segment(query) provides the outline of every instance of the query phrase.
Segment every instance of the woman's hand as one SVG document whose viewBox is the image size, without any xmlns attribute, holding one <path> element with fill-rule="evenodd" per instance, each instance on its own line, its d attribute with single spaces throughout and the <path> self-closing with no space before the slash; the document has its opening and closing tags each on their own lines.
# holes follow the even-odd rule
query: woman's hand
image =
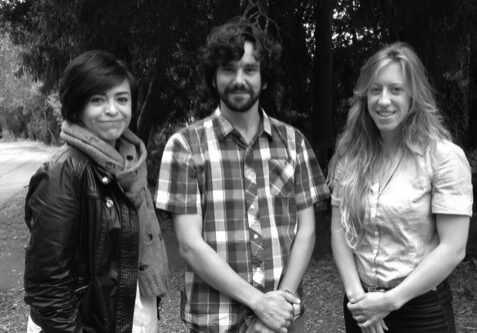
<svg viewBox="0 0 477 333">
<path fill-rule="evenodd" d="M 373 327 L 373 329 L 362 332 L 368 333 L 372 333 L 376 332 L 381 333 L 383 328 L 387 329 L 387 328 L 383 320 L 391 311 L 395 310 L 392 304 L 384 292 L 369 292 L 356 299 L 352 299 L 348 302 L 347 306 L 353 317 L 361 328 L 368 328 Z"/>
<path fill-rule="evenodd" d="M 382 319 L 368 327 L 362 327 L 361 329 L 362 333 L 383 333 L 387 331 L 388 329 L 383 319 Z"/>
</svg>

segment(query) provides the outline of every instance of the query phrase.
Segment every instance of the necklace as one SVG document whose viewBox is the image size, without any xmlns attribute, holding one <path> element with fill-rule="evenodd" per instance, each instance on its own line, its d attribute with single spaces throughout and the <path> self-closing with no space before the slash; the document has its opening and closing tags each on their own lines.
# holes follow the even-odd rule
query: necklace
<svg viewBox="0 0 477 333">
<path fill-rule="evenodd" d="M 379 183 L 380 191 L 384 189 L 389 182 L 396 170 L 401 160 L 403 154 L 401 149 L 396 149 L 395 153 L 385 155 L 382 160 L 382 162 L 379 167 L 379 171 L 377 175 L 377 182 Z"/>
</svg>

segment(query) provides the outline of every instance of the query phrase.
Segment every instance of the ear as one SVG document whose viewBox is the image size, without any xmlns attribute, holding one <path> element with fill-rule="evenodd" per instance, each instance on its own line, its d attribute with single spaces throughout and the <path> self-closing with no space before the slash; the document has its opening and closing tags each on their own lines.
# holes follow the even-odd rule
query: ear
<svg viewBox="0 0 477 333">
<path fill-rule="evenodd" d="M 216 89 L 217 89 L 217 86 L 216 81 L 217 80 L 213 79 L 211 81 L 212 86 Z"/>
<path fill-rule="evenodd" d="M 265 90 L 268 86 L 268 82 L 263 82 L 262 85 L 262 90 Z"/>
</svg>

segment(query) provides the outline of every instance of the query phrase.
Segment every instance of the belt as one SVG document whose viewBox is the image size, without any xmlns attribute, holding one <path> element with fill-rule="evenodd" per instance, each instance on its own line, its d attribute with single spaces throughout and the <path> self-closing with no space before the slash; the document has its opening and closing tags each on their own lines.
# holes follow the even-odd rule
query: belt
<svg viewBox="0 0 477 333">
<path fill-rule="evenodd" d="M 389 290 L 394 288 L 395 287 L 384 288 L 382 287 L 370 286 L 362 282 L 361 282 L 363 289 L 367 292 L 385 292 Z M 436 290 L 445 287 L 447 284 L 448 286 L 448 281 L 446 278 L 445 280 L 435 287 L 436 288 L 430 289 L 435 291 Z"/>
<path fill-rule="evenodd" d="M 367 292 L 385 292 L 393 288 L 394 287 L 384 288 L 385 287 L 371 286 L 366 284 L 362 282 L 361 282 L 363 289 Z"/>
<path fill-rule="evenodd" d="M 370 286 L 369 287 L 364 285 L 363 286 L 364 290 L 367 292 L 385 292 L 391 289 L 392 288 L 385 288 Z"/>
</svg>

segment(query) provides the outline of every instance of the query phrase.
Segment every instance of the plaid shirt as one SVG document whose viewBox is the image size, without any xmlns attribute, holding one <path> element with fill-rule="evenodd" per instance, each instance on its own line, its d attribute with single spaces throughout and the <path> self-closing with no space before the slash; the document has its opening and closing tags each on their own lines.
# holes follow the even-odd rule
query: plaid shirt
<svg viewBox="0 0 477 333">
<path fill-rule="evenodd" d="M 264 292 L 276 289 L 286 266 L 297 227 L 297 213 L 329 195 L 320 167 L 306 138 L 295 128 L 268 116 L 262 111 L 262 120 L 257 134 L 249 146 L 218 109 L 212 115 L 174 134 L 167 143 L 163 155 L 156 198 L 156 207 L 177 214 L 200 214 L 203 218 L 203 238 L 228 264 L 238 274 L 252 285 Z M 247 307 L 220 293 L 201 280 L 190 268 L 186 266 L 184 291 L 181 308 L 182 318 L 190 327 L 201 328 L 209 332 L 238 332 L 248 317 L 253 314 Z M 251 240 L 259 242 L 263 250 L 259 258 L 253 257 L 251 249 Z M 256 198 L 250 198 L 249 183 L 251 169 L 255 185 Z M 250 214 L 259 217 L 259 234 L 251 227 Z M 252 277 L 261 266 L 263 283 L 257 284 Z"/>
</svg>

